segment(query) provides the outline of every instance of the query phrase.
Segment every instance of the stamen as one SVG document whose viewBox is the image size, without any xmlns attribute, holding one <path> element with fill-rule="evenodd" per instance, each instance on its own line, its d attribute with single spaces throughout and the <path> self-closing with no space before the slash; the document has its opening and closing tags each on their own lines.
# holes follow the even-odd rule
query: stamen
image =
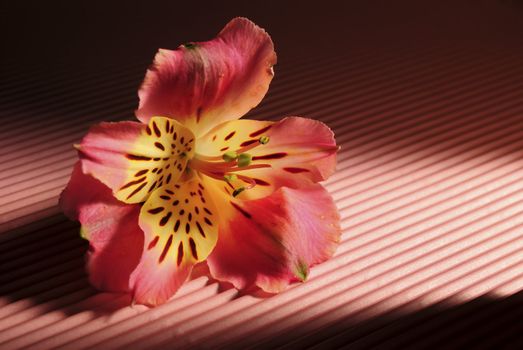
<svg viewBox="0 0 523 350">
<path fill-rule="evenodd" d="M 237 176 L 236 174 L 225 174 L 227 175 L 223 175 L 225 176 L 223 177 L 225 181 L 229 183 L 233 181 L 236 181 L 238 177 Z"/>
<path fill-rule="evenodd" d="M 244 187 L 240 187 L 234 190 L 232 195 L 234 196 L 232 197 L 236 197 L 237 196 L 247 188 Z"/>
<path fill-rule="evenodd" d="M 227 162 L 230 162 L 236 160 L 238 157 L 237 153 L 233 151 L 228 151 L 230 152 L 225 152 L 222 157 L 223 160 Z"/>
<path fill-rule="evenodd" d="M 244 167 L 249 166 L 252 160 L 252 155 L 251 155 L 247 153 L 241 153 L 238 157 L 238 166 L 240 167 Z"/>
<path fill-rule="evenodd" d="M 242 175 L 238 175 L 238 178 L 244 181 L 245 182 L 249 183 L 249 186 L 248 186 L 244 189 L 247 190 L 251 189 L 256 186 L 256 182 L 253 178 L 246 176 Z"/>
<path fill-rule="evenodd" d="M 263 168 L 269 168 L 273 167 L 269 164 L 256 164 L 254 165 L 250 165 L 245 167 L 241 167 L 231 168 L 226 171 L 230 172 L 233 172 L 247 170 Z"/>
<path fill-rule="evenodd" d="M 241 147 L 235 151 L 230 151 L 226 152 L 221 156 L 207 156 L 199 154 L 190 160 L 187 168 L 190 168 L 215 179 L 226 182 L 233 190 L 232 196 L 236 197 L 242 192 L 253 188 L 257 184 L 254 179 L 244 175 L 240 175 L 232 174 L 235 172 L 261 168 L 270 168 L 271 164 L 251 164 L 254 157 L 250 154 L 245 152 L 258 146 L 267 144 L 269 141 L 269 136 L 261 136 L 258 140 L 254 139 L 243 147 Z M 246 188 L 244 186 L 234 189 L 233 182 L 237 181 L 239 179 L 249 184 Z"/>
<path fill-rule="evenodd" d="M 261 136 L 259 140 L 260 144 L 264 145 L 268 143 L 270 140 L 271 139 L 267 136 Z"/>
</svg>

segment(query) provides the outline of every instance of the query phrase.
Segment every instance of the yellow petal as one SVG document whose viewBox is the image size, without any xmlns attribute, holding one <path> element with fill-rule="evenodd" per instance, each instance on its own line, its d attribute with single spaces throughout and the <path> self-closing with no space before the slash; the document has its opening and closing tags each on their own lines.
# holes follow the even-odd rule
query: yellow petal
<svg viewBox="0 0 523 350">
<path fill-rule="evenodd" d="M 150 120 L 148 125 L 125 156 L 129 162 L 126 171 L 126 178 L 122 186 L 115 191 L 115 196 L 120 200 L 127 203 L 136 203 L 144 201 L 154 190 L 163 186 L 173 184 L 177 182 L 185 169 L 188 160 L 194 153 L 194 135 L 188 128 L 173 120 L 162 117 L 155 117 Z"/>
<path fill-rule="evenodd" d="M 218 232 L 218 224 L 217 211 L 202 179 L 195 175 L 191 180 L 171 186 L 165 186 L 153 192 L 141 209 L 139 223 L 145 234 L 145 250 L 156 250 L 158 265 L 166 261 L 170 264 L 175 263 L 179 266 L 183 263 L 193 263 L 205 260 L 216 244 Z"/>
</svg>

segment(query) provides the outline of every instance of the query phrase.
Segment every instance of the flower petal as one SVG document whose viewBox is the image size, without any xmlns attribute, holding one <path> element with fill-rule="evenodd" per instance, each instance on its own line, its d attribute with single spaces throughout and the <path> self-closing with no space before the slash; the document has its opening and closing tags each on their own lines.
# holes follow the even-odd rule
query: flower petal
<svg viewBox="0 0 523 350">
<path fill-rule="evenodd" d="M 263 148 L 268 145 L 263 146 L 259 144 L 259 137 L 266 134 L 275 123 L 271 121 L 263 121 L 242 119 L 225 122 L 215 127 L 204 135 L 197 139 L 196 148 L 196 153 L 208 156 L 221 156 L 224 152 L 235 151 L 244 147 L 248 147 L 257 146 L 257 148 Z"/>
<path fill-rule="evenodd" d="M 234 188 L 256 184 L 254 188 L 240 193 L 237 198 L 246 199 L 253 199 L 265 197 L 282 186 L 296 188 L 304 185 L 325 180 L 335 171 L 337 146 L 335 141 L 333 132 L 324 124 L 316 120 L 298 117 L 288 117 L 276 123 L 248 120 L 237 120 L 224 123 L 214 128 L 204 136 L 197 140 L 197 154 L 216 156 L 228 151 L 245 152 L 252 155 L 251 169 L 246 170 L 236 169 L 234 173 L 238 175 L 238 180 L 232 183 Z M 259 139 L 264 136 L 270 140 L 265 144 L 260 144 Z M 231 194 L 230 188 L 220 186 L 227 193 Z M 264 168 L 256 168 L 260 166 L 268 166 Z"/>
<path fill-rule="evenodd" d="M 173 186 L 159 188 L 152 193 L 141 209 L 139 223 L 145 233 L 145 249 L 143 258 L 133 279 L 135 283 L 135 297 L 137 301 L 149 304 L 157 304 L 165 301 L 172 295 L 185 280 L 191 268 L 195 263 L 205 260 L 216 244 L 218 233 L 218 226 L 217 211 L 205 188 L 203 182 L 195 175 L 191 180 Z"/>
<path fill-rule="evenodd" d="M 131 281 L 133 297 L 133 301 L 139 304 L 154 306 L 164 303 L 174 294 L 187 279 L 193 267 L 192 263 L 183 262 L 178 266 L 171 260 L 161 265 L 158 264 L 158 256 L 156 250 L 145 250 L 137 267 L 131 275 Z"/>
<path fill-rule="evenodd" d="M 189 127 L 198 136 L 218 124 L 228 120 L 238 119 L 259 103 L 266 93 L 273 76 L 272 66 L 277 62 L 272 41 L 266 32 L 247 19 L 243 18 L 235 18 L 211 41 L 182 45 L 176 50 L 159 50 L 156 56 L 152 67 L 148 70 L 139 93 L 140 103 L 136 115 L 141 121 L 146 122 L 154 115 L 161 115 L 173 118 Z"/>
<path fill-rule="evenodd" d="M 127 203 L 138 203 L 144 201 L 153 190 L 167 184 L 176 182 L 182 174 L 188 160 L 194 152 L 194 136 L 191 131 L 179 123 L 168 118 L 160 117 L 150 118 L 148 125 L 132 122 L 102 123 L 92 128 L 82 141 L 79 147 L 83 170 L 86 174 L 90 174 L 111 188 L 118 199 Z"/>
<path fill-rule="evenodd" d="M 219 280 L 228 281 L 238 288 L 244 288 L 255 285 L 268 292 L 278 292 L 284 290 L 292 280 L 306 280 L 310 266 L 323 262 L 333 254 L 338 244 L 340 235 L 339 216 L 331 197 L 321 185 L 313 184 L 300 189 L 281 188 L 269 196 L 258 200 L 244 201 L 229 200 L 220 204 L 220 213 L 229 213 L 221 222 L 218 243 L 207 261 L 212 275 Z"/>
<path fill-rule="evenodd" d="M 140 208 L 138 205 L 127 205 L 115 199 L 111 193 L 110 189 L 97 180 L 90 176 L 83 174 L 78 161 L 74 168 L 69 182 L 60 198 L 60 205 L 66 215 L 74 220 L 78 220 L 82 226 L 82 236 L 89 240 L 90 246 L 87 256 L 87 268 L 91 283 L 97 288 L 104 291 L 123 292 L 130 290 L 129 280 L 132 272 L 139 262 L 143 247 L 143 233 L 138 224 L 138 216 Z"/>
</svg>

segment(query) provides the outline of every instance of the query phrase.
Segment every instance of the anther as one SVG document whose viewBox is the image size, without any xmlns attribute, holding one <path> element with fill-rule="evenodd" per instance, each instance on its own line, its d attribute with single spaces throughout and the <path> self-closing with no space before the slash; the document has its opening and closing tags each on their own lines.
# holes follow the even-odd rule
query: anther
<svg viewBox="0 0 523 350">
<path fill-rule="evenodd" d="M 243 153 L 238 156 L 238 167 L 244 167 L 249 166 L 252 160 L 252 155 L 251 155 L 247 153 Z"/>
<path fill-rule="evenodd" d="M 229 151 L 229 152 L 224 153 L 222 157 L 224 161 L 228 162 L 236 160 L 238 157 L 237 153 L 233 151 Z"/>
<path fill-rule="evenodd" d="M 268 136 L 261 136 L 259 139 L 260 144 L 264 145 L 268 143 L 270 139 Z"/>
<path fill-rule="evenodd" d="M 233 197 L 235 197 L 239 195 L 239 194 L 245 190 L 245 187 L 238 187 L 240 188 L 235 189 L 232 194 Z"/>
<path fill-rule="evenodd" d="M 224 180 L 228 183 L 233 182 L 231 181 L 236 181 L 237 179 L 237 175 L 235 174 L 228 174 L 224 175 Z"/>
</svg>

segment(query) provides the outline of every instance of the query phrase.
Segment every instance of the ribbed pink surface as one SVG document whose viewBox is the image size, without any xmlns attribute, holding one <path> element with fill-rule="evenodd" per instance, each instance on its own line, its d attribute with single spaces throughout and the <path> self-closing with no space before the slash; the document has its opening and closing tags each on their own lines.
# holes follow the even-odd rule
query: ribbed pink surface
<svg viewBox="0 0 523 350">
<path fill-rule="evenodd" d="M 209 347 L 259 348 L 292 347 L 406 347 L 441 346 L 452 340 L 453 346 L 512 344 L 521 338 L 521 292 L 523 283 L 523 51 L 508 45 L 444 44 L 428 49 L 407 47 L 384 50 L 365 49 L 330 58 L 302 57 L 294 60 L 282 56 L 270 94 L 252 114 L 253 118 L 276 119 L 284 115 L 297 114 L 318 118 L 332 127 L 341 146 L 338 171 L 326 184 L 338 204 L 342 219 L 343 239 L 333 259 L 312 269 L 309 281 L 271 298 L 262 298 L 223 288 L 203 275 L 188 282 L 168 304 L 152 309 L 141 306 L 130 307 L 127 296 L 100 294 L 89 287 L 83 269 L 84 242 L 77 237 L 78 226 L 62 217 L 55 203 L 77 157 L 70 144 L 78 141 L 92 123 L 128 114 L 137 101 L 134 95 L 119 94 L 114 86 L 135 86 L 147 62 L 140 62 L 106 72 L 79 75 L 70 67 L 56 73 L 56 79 L 31 89 L 42 92 L 29 105 L 15 103 L 24 95 L 23 80 L 46 68 L 36 66 L 30 71 L 14 71 L 3 84 L 0 96 L 3 126 L 0 130 L 0 349 L 96 348 Z M 82 87 L 68 94 L 67 81 Z"/>
</svg>

